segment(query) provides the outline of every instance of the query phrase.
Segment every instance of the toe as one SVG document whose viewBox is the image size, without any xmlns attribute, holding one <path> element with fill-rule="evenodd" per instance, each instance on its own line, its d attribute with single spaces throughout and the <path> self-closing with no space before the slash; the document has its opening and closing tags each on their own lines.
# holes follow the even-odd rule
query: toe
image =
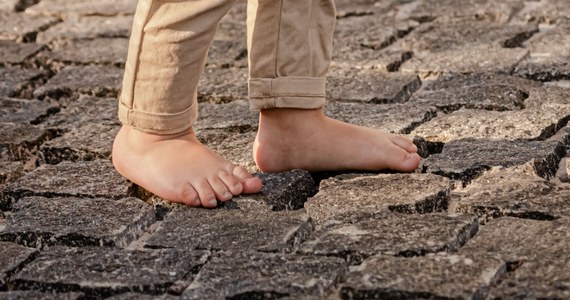
<svg viewBox="0 0 570 300">
<path fill-rule="evenodd" d="M 242 183 L 240 182 L 238 178 L 232 175 L 231 175 L 224 171 L 220 171 L 218 175 L 220 179 L 226 186 L 232 195 L 236 196 L 242 193 L 243 189 Z"/>
<path fill-rule="evenodd" d="M 240 179 L 241 184 L 242 182 L 243 189 L 242 193 L 247 194 L 257 193 L 261 191 L 262 185 L 262 181 L 258 178 L 253 176 L 249 173 L 243 168 L 237 165 L 232 172 L 233 175 Z"/>
<path fill-rule="evenodd" d="M 186 183 L 183 187 L 181 192 L 181 196 L 180 197 L 183 203 L 187 205 L 197 207 L 201 205 L 199 197 L 197 192 L 194 188 L 190 183 Z"/>
<path fill-rule="evenodd" d="M 393 135 L 390 139 L 394 144 L 405 150 L 410 153 L 416 153 L 418 149 L 417 148 L 417 147 L 412 141 L 405 137 L 398 135 Z"/>
<path fill-rule="evenodd" d="M 224 184 L 220 178 L 216 177 L 208 180 L 209 184 L 212 188 L 214 192 L 216 198 L 221 201 L 226 201 L 230 200 L 233 196 L 233 194 L 229 191 L 228 187 Z"/>
<path fill-rule="evenodd" d="M 212 188 L 209 183 L 205 180 L 201 180 L 196 184 L 194 186 L 197 192 L 201 201 L 202 206 L 206 207 L 207 208 L 213 208 L 217 206 L 217 202 L 215 194 Z"/>
</svg>

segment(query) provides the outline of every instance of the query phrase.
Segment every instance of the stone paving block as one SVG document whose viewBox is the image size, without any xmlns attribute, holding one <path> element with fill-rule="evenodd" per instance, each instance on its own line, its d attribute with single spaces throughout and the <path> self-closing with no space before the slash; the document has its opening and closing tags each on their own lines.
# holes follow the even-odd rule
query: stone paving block
<svg viewBox="0 0 570 300">
<path fill-rule="evenodd" d="M 43 16 L 32 16 L 20 13 L 13 13 L 0 10 L 0 40 L 10 40 L 20 42 L 34 42 L 38 33 L 59 22 L 56 18 Z"/>
<path fill-rule="evenodd" d="M 0 118 L 1 122 L 27 124 L 37 124 L 41 122 L 49 116 L 60 111 L 60 108 L 56 101 L 46 101 L 28 100 L 0 97 Z"/>
<path fill-rule="evenodd" d="M 3 193 L 3 197 L 0 201 L 0 210 L 5 210 L 10 208 L 11 204 L 24 197 L 31 196 L 41 196 L 50 198 L 59 197 L 104 198 L 119 199 L 129 197 L 133 193 L 132 188 L 114 169 L 111 162 L 107 160 L 94 160 L 96 161 L 63 162 L 57 165 L 43 165 L 22 177 L 6 187 Z"/>
<path fill-rule="evenodd" d="M 0 68 L 0 97 L 11 97 L 24 96 L 27 94 L 27 90 L 33 86 L 32 81 L 37 80 L 45 76 L 47 74 L 43 71 L 34 69 L 23 69 L 16 67 L 8 67 L 4 68 Z"/>
<path fill-rule="evenodd" d="M 127 247 L 131 243 L 142 235 L 154 221 L 154 210 L 140 199 L 128 198 L 119 200 L 105 199 L 85 199 L 72 197 L 62 198 L 28 197 L 19 200 L 7 216 L 4 230 L 0 231 L 0 240 L 16 242 L 29 247 L 44 248 L 54 245 L 83 246 Z"/>
<path fill-rule="evenodd" d="M 111 64 L 117 66 L 124 66 L 127 57 L 128 39 L 122 38 L 99 38 L 91 40 L 78 40 L 67 43 L 63 45 L 56 45 L 55 49 L 43 55 L 52 66 L 55 65 L 59 68 L 66 64 Z"/>
<path fill-rule="evenodd" d="M 204 71 L 198 84 L 198 102 L 225 103 L 230 102 L 235 100 L 246 99 L 248 94 L 247 89 L 248 73 L 247 68 L 223 68 L 215 66 L 207 66 Z"/>
<path fill-rule="evenodd" d="M 459 213 L 474 213 L 484 222 L 494 218 L 506 216 L 543 220 L 552 220 L 564 216 L 570 216 L 568 205 L 570 201 L 570 189 L 565 189 L 536 175 L 529 165 L 522 168 L 492 169 L 473 181 L 469 186 L 458 192 L 458 202 L 455 206 L 455 211 Z"/>
<path fill-rule="evenodd" d="M 495 283 L 498 277 L 505 272 L 505 263 L 489 255 L 472 257 L 450 254 L 408 258 L 385 256 L 378 256 L 365 261 L 362 265 L 352 268 L 346 277 L 346 282 L 341 285 L 341 299 L 485 299 L 491 285 Z"/>
<path fill-rule="evenodd" d="M 162 297 L 155 295 L 147 295 L 138 293 L 128 292 L 130 293 L 125 293 L 117 295 L 107 298 L 104 299 L 109 300 L 148 300 L 165 299 L 169 299 L 169 298 L 162 296 Z"/>
<path fill-rule="evenodd" d="M 145 247 L 152 248 L 173 248 L 211 250 L 253 250 L 267 252 L 290 252 L 309 235 L 313 228 L 308 216 L 300 211 L 292 212 L 272 212 L 262 209 L 249 210 L 245 209 L 223 209 L 210 210 L 191 208 L 181 208 L 170 213 L 145 243 Z"/>
<path fill-rule="evenodd" d="M 361 68 L 365 68 L 372 69 L 384 72 L 394 72 L 398 71 L 401 65 L 412 57 L 412 52 L 406 51 L 394 51 L 388 50 L 380 51 L 367 48 L 357 45 L 335 45 L 335 52 L 333 53 L 332 68 L 349 68 L 357 65 Z"/>
<path fill-rule="evenodd" d="M 481 139 L 461 139 L 449 142 L 443 148 L 442 152 L 437 154 L 432 155 L 425 160 L 423 167 L 425 171 L 448 177 L 452 179 L 467 182 L 480 175 L 482 172 L 495 166 L 509 167 L 523 165 L 529 162 L 539 176 L 547 178 L 555 174 L 560 160 L 565 155 L 565 148 L 563 144 L 557 141 L 516 141 Z"/>
<path fill-rule="evenodd" d="M 26 14 L 35 15 L 42 15 L 53 16 L 59 18 L 67 19 L 71 16 L 79 15 L 86 16 L 109 16 L 133 14 L 136 8 L 137 1 L 127 0 L 101 0 L 97 1 L 81 0 L 70 1 L 66 0 L 42 0 L 37 4 L 26 9 Z"/>
<path fill-rule="evenodd" d="M 123 71 L 119 68 L 107 66 L 67 66 L 53 77 L 49 79 L 47 83 L 34 91 L 34 97 L 41 98 L 48 96 L 56 99 L 63 97 L 75 96 L 80 93 L 100 97 L 116 97 L 120 88 L 122 79 Z"/>
<path fill-rule="evenodd" d="M 565 126 L 570 118 L 570 107 L 564 108 L 559 108 L 511 111 L 502 112 L 481 110 L 474 110 L 468 109 L 456 111 L 450 114 L 439 116 L 429 121 L 418 126 L 411 134 L 415 136 L 420 136 L 429 142 L 440 143 L 446 143 L 453 140 L 469 138 L 485 139 L 519 140 L 543 140 L 552 136 L 561 128 Z"/>
<path fill-rule="evenodd" d="M 414 3 L 410 16 L 414 20 L 428 21 L 440 17 L 460 17 L 476 19 L 482 19 L 498 23 L 506 23 L 525 5 L 520 1 L 504 1 L 482 0 L 469 0 L 465 1 L 445 0 L 425 0 Z"/>
<path fill-rule="evenodd" d="M 164 293 L 168 287 L 175 282 L 188 276 L 207 261 L 209 253 L 205 251 L 190 251 L 170 249 L 166 250 L 126 250 L 115 248 L 87 247 L 75 248 L 68 248 L 56 246 L 40 254 L 34 261 L 23 268 L 17 275 L 12 278 L 14 286 L 21 289 L 33 289 L 63 292 L 81 292 L 94 298 L 103 298 L 127 292 L 136 292 L 154 295 Z"/>
<path fill-rule="evenodd" d="M 24 175 L 24 167 L 22 162 L 0 162 L 0 188 L 4 185 L 10 183 L 14 181 L 18 178 Z"/>
<path fill-rule="evenodd" d="M 224 40 L 214 39 L 208 51 L 208 57 L 206 62 L 208 67 L 212 67 L 229 68 L 234 67 L 247 68 L 247 47 L 245 39 L 233 40 Z"/>
<path fill-rule="evenodd" d="M 325 107 L 325 114 L 335 119 L 349 123 L 370 128 L 379 129 L 393 133 L 405 134 L 409 133 L 420 124 L 427 122 L 436 116 L 436 109 L 432 106 L 411 104 L 407 103 L 397 104 L 388 104 L 386 105 L 380 104 L 330 102 Z"/>
<path fill-rule="evenodd" d="M 328 98 L 333 101 L 355 102 L 378 103 L 395 103 L 406 102 L 415 91 L 421 86 L 421 82 L 417 76 L 413 75 L 406 75 L 391 73 L 386 73 L 376 70 L 333 67 L 330 71 L 328 77 L 327 90 Z"/>
<path fill-rule="evenodd" d="M 515 67 L 514 73 L 524 77 L 539 81 L 549 81 L 570 79 L 570 66 L 568 62 L 570 59 L 570 55 L 562 57 L 557 57 L 534 55 L 531 54 L 531 56 L 523 61 Z"/>
<path fill-rule="evenodd" d="M 55 293 L 51 292 L 31 291 L 11 291 L 7 292 L 0 292 L 0 299 L 11 300 L 24 300 L 31 299 L 54 300 L 77 300 L 84 299 L 85 295 L 82 293 Z"/>
<path fill-rule="evenodd" d="M 221 104 L 201 103 L 199 106 L 199 116 L 196 123 L 192 126 L 195 130 L 216 129 L 225 129 L 230 128 L 234 129 L 238 128 L 242 131 L 252 130 L 258 128 L 259 117 L 259 113 L 250 111 L 248 100 L 238 100 L 228 103 Z"/>
<path fill-rule="evenodd" d="M 41 44 L 31 43 L 18 43 L 11 41 L 0 40 L 0 66 L 5 65 L 23 64 L 25 62 L 31 57 L 35 55 L 39 52 L 45 48 L 45 46 Z"/>
<path fill-rule="evenodd" d="M 305 209 L 315 222 L 321 224 L 325 221 L 343 214 L 363 211 L 374 213 L 388 210 L 403 213 L 426 213 L 440 211 L 447 209 L 449 197 L 451 182 L 446 178 L 429 174 L 382 174 L 374 176 L 368 176 L 345 179 L 341 177 L 332 178 L 322 181 L 319 192 L 305 204 Z"/>
<path fill-rule="evenodd" d="M 245 252 L 223 252 L 216 256 L 202 268 L 193 282 L 183 294 L 181 299 L 272 299 L 290 296 L 311 296 L 317 296 L 322 299 L 335 288 L 335 286 L 346 272 L 346 264 L 341 259 L 325 257 L 314 257 L 264 253 L 244 251 Z"/>
<path fill-rule="evenodd" d="M 549 0 L 547 1 L 537 1 L 525 2 L 525 8 L 518 12 L 514 19 L 516 21 L 538 22 L 551 23 L 558 20 L 563 18 L 567 18 L 570 13 L 570 9 L 566 0 Z"/>
<path fill-rule="evenodd" d="M 73 18 L 64 22 L 55 25 L 46 30 L 39 33 L 37 37 L 37 42 L 42 43 L 48 43 L 60 40 L 74 40 L 85 39 L 108 38 L 127 38 L 129 37 L 133 21 L 133 16 L 117 16 L 113 17 L 95 16 L 84 16 L 77 18 Z"/>
<path fill-rule="evenodd" d="M 111 157 L 113 141 L 120 128 L 118 125 L 103 125 L 88 123 L 79 127 L 71 129 L 70 131 L 43 144 L 40 148 L 41 156 L 41 160 L 49 164 L 57 164 L 63 161 L 73 161 L 84 160 L 88 161 L 98 159 L 108 159 Z"/>
<path fill-rule="evenodd" d="M 570 274 L 568 270 L 570 267 L 570 258 L 566 257 L 556 258 L 549 258 L 539 261 L 524 262 L 518 269 L 504 277 L 498 285 L 491 290 L 490 299 L 566 299 L 570 298 Z"/>
<path fill-rule="evenodd" d="M 313 196 L 317 193 L 318 189 L 310 173 L 304 170 L 293 170 L 291 171 L 276 173 L 260 173 L 254 174 L 262 180 L 263 184 L 262 190 L 256 194 L 238 196 L 236 199 L 249 199 L 258 201 L 267 204 L 271 210 L 275 211 L 286 210 L 295 210 L 303 208 L 304 204 L 309 197 Z"/>
<path fill-rule="evenodd" d="M 54 134 L 43 127 L 39 126 L 24 124 L 0 123 L 0 132 L 5 133 L 0 136 L 0 161 L 4 161 L 25 160 L 30 157 L 43 142 L 52 138 Z"/>
<path fill-rule="evenodd" d="M 196 133 L 199 140 L 222 157 L 239 165 L 245 168 L 251 173 L 258 171 L 258 169 L 254 161 L 252 149 L 256 134 L 255 132 L 247 131 L 242 134 L 239 130 L 215 129 L 201 130 Z"/>
<path fill-rule="evenodd" d="M 411 59 L 405 62 L 401 67 L 401 71 L 405 73 L 415 73 L 423 77 L 448 73 L 463 73 L 480 72 L 511 73 L 518 63 L 528 56 L 528 50 L 517 48 L 498 48 L 491 51 L 486 47 L 478 46 L 452 50 L 447 50 L 435 53 L 418 53 Z"/>
<path fill-rule="evenodd" d="M 353 1 L 341 0 L 336 0 L 335 3 L 337 14 L 337 18 L 340 19 L 358 16 L 377 14 L 381 14 L 386 12 L 394 5 L 396 1 L 390 0 L 386 1 L 354 0 Z"/>
<path fill-rule="evenodd" d="M 102 98 L 85 95 L 79 95 L 78 99 L 69 102 L 58 114 L 52 115 L 45 122 L 46 126 L 69 130 L 86 124 L 93 123 L 110 126 L 111 125 L 121 125 L 117 115 L 118 105 L 118 100 L 115 98 Z"/>
<path fill-rule="evenodd" d="M 15 244 L 7 242 L 0 242 L 0 291 L 7 289 L 7 281 L 14 273 L 18 271 L 26 264 L 30 261 L 37 255 L 37 251 L 33 249 L 28 248 Z M 0 298 L 2 295 L 0 292 Z"/>
<path fill-rule="evenodd" d="M 374 215 L 363 213 L 353 215 L 343 216 L 325 223 L 320 230 L 313 233 L 309 239 L 302 243 L 299 253 L 310 255 L 336 256 L 345 259 L 349 264 L 354 265 L 360 264 L 363 260 L 375 255 L 381 254 L 407 257 L 414 256 L 422 256 L 428 253 L 435 253 L 445 251 L 455 251 L 477 232 L 478 224 L 476 217 L 469 215 L 451 215 L 443 214 L 409 215 L 390 213 L 381 213 Z"/>
</svg>

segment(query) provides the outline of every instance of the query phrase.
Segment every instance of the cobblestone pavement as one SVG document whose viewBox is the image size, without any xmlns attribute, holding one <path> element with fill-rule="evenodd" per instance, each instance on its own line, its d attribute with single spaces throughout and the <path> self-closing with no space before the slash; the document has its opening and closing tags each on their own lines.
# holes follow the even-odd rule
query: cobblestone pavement
<svg viewBox="0 0 570 300">
<path fill-rule="evenodd" d="M 328 114 L 342 120 L 411 136 L 425 157 L 420 168 L 413 174 L 310 173 L 300 170 L 278 174 L 260 174 L 266 185 L 260 194 L 240 197 L 216 210 L 194 209 L 169 204 L 126 182 L 114 171 L 110 162 L 111 144 L 117 130 L 116 101 L 122 75 L 135 0 L 0 0 L 0 299 L 427 299 L 570 299 L 570 187 L 566 154 L 570 141 L 570 33 L 570 4 L 565 0 L 339 0 L 334 62 L 330 69 Z M 246 96 L 245 4 L 241 0 L 223 21 L 211 49 L 200 91 L 201 117 L 196 127 L 201 140 L 226 157 L 256 172 L 250 151 L 257 126 L 256 116 L 248 111 Z"/>
</svg>

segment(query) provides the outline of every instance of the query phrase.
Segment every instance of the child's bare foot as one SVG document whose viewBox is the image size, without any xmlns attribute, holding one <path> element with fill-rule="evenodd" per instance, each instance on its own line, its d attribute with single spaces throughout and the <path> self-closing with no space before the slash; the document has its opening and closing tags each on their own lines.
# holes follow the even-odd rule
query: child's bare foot
<svg viewBox="0 0 570 300">
<path fill-rule="evenodd" d="M 281 109 L 269 109 L 261 111 L 259 129 L 254 146 L 254 157 L 259 168 L 266 172 L 276 172 L 298 168 L 313 171 L 352 170 L 376 170 L 389 169 L 401 171 L 411 171 L 417 168 L 421 160 L 417 153 L 417 147 L 407 138 L 368 128 L 348 124 L 326 117 L 321 109 L 312 110 L 290 109 Z"/>
<path fill-rule="evenodd" d="M 176 135 L 155 135 L 142 132 L 124 125 L 117 135 L 113 147 L 113 164 L 120 174 L 158 196 L 173 202 L 183 203 L 192 206 L 202 206 L 210 208 L 217 206 L 216 200 L 225 201 L 229 200 L 234 196 L 243 193 L 255 193 L 260 191 L 262 186 L 261 180 L 249 174 L 246 170 L 223 159 L 199 142 L 192 130 Z"/>
</svg>

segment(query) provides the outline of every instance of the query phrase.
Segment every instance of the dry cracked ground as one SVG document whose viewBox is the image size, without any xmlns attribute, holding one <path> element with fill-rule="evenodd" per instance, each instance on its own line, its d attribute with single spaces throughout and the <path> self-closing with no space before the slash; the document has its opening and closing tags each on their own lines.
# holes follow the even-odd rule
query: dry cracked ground
<svg viewBox="0 0 570 300">
<path fill-rule="evenodd" d="M 338 15 L 334 61 L 330 71 L 327 113 L 344 121 L 409 135 L 421 149 L 424 162 L 414 174 L 379 173 L 310 174 L 301 170 L 278 174 L 260 174 L 266 185 L 259 195 L 240 197 L 216 210 L 192 209 L 169 204 L 128 183 L 111 168 L 110 147 L 119 125 L 115 112 L 135 4 L 135 0 L 0 0 L 0 299 L 516 299 L 570 299 L 570 187 L 566 154 L 570 142 L 570 29 L 568 0 L 337 0 Z M 222 155 L 255 171 L 250 149 L 258 122 L 246 104 L 245 4 L 241 0 L 223 21 L 211 49 L 200 89 L 201 115 L 197 127 L 200 139 Z"/>
</svg>

